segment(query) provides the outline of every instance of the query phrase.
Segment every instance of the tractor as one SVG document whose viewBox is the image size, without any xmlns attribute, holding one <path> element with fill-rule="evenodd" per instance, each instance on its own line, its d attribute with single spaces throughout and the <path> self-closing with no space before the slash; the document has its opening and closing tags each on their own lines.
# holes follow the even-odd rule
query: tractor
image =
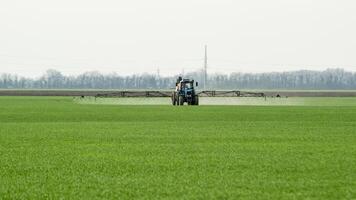
<svg viewBox="0 0 356 200">
<path fill-rule="evenodd" d="M 187 102 L 188 105 L 199 105 L 199 97 L 195 90 L 194 86 L 198 87 L 198 82 L 193 81 L 195 80 L 186 79 L 182 79 L 182 77 L 179 77 L 176 82 L 176 88 L 171 97 L 172 99 L 172 104 L 174 105 L 181 106 L 185 104 L 183 103 Z"/>
</svg>

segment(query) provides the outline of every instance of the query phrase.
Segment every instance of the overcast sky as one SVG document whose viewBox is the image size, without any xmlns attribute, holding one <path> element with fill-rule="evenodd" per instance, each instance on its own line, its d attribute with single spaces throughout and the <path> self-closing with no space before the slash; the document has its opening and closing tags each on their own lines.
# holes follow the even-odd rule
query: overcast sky
<svg viewBox="0 0 356 200">
<path fill-rule="evenodd" d="M 172 74 L 199 69 L 203 67 L 204 45 L 207 44 L 209 49 L 209 72 L 253 72 L 282 71 L 302 69 L 311 69 L 320 70 L 333 67 L 340 67 L 356 72 L 356 0 L 350 0 L 149 0 L 0 0 L 0 72 L 15 73 L 27 76 L 38 76 L 49 68 L 60 70 L 65 74 L 78 74 L 83 72 L 96 70 L 105 73 L 116 72 L 120 74 L 142 73 L 143 72 L 156 73 L 159 67 L 161 74 Z"/>
</svg>

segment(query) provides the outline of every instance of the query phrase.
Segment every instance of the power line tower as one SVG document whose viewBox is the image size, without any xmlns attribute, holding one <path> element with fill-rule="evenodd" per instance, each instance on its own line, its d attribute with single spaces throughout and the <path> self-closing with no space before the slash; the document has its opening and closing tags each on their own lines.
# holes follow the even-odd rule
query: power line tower
<svg viewBox="0 0 356 200">
<path fill-rule="evenodd" d="M 156 84 L 159 89 L 161 88 L 161 84 L 160 73 L 160 69 L 158 66 L 157 71 L 156 80 Z"/>
<path fill-rule="evenodd" d="M 158 66 L 157 71 L 157 78 L 160 79 L 160 68 Z"/>
<path fill-rule="evenodd" d="M 207 82 L 207 75 L 208 77 L 207 73 L 208 61 L 207 49 L 207 45 L 205 45 L 205 50 L 204 65 L 204 90 L 206 90 Z"/>
</svg>

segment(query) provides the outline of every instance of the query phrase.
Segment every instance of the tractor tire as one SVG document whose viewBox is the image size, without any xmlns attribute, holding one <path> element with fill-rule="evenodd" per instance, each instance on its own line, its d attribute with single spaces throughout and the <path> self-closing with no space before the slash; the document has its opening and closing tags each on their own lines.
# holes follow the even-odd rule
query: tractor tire
<svg viewBox="0 0 356 200">
<path fill-rule="evenodd" d="M 171 98 L 172 100 L 172 105 L 175 106 L 177 105 L 177 101 L 175 93 L 173 93 Z"/>
<path fill-rule="evenodd" d="M 196 95 L 194 101 L 194 105 L 199 105 L 199 97 L 200 96 Z"/>
<path fill-rule="evenodd" d="M 184 98 L 181 96 L 179 96 L 178 99 L 178 105 L 183 106 L 184 104 Z"/>
</svg>

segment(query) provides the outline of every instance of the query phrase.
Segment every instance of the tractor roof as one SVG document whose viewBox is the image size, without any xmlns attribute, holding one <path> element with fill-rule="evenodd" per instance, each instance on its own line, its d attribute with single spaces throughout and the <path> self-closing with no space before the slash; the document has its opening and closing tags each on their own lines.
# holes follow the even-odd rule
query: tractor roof
<svg viewBox="0 0 356 200">
<path fill-rule="evenodd" d="M 191 82 L 195 80 L 185 79 L 184 79 L 180 81 L 183 82 Z"/>
</svg>

